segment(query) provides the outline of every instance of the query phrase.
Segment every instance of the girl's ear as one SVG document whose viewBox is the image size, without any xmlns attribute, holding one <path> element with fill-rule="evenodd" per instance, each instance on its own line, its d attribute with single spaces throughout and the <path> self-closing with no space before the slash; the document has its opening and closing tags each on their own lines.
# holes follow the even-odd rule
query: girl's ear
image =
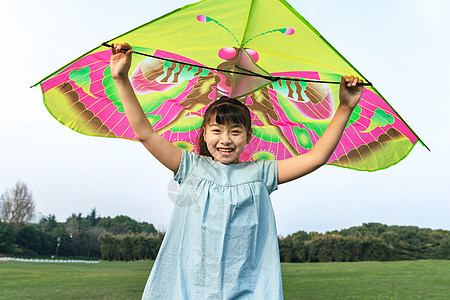
<svg viewBox="0 0 450 300">
<path fill-rule="evenodd" d="M 251 128 L 247 133 L 247 140 L 246 144 L 249 144 L 250 142 L 251 141 L 253 128 Z"/>
<path fill-rule="evenodd" d="M 203 137 L 203 140 L 205 140 L 206 131 L 205 126 L 202 125 L 201 129 L 200 130 Z"/>
</svg>

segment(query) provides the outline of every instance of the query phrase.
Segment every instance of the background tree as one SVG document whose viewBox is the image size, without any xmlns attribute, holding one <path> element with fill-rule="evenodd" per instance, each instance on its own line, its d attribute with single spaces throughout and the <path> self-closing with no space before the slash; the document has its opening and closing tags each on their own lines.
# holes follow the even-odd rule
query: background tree
<svg viewBox="0 0 450 300">
<path fill-rule="evenodd" d="M 51 232 L 58 227 L 58 223 L 54 214 L 49 214 L 48 216 L 43 218 L 39 220 L 39 225 L 41 229 L 42 232 L 50 233 Z"/>
<path fill-rule="evenodd" d="M 10 254 L 14 252 L 14 243 L 16 238 L 15 233 L 11 226 L 5 223 L 1 222 L 0 223 L 0 253 L 5 254 Z"/>
<path fill-rule="evenodd" d="M 72 237 L 80 233 L 82 220 L 82 216 L 80 212 L 78 215 L 72 213 L 72 215 L 66 219 L 66 221 L 64 225 L 66 232 Z"/>
<path fill-rule="evenodd" d="M 90 227 L 95 227 L 98 223 L 100 219 L 100 216 L 97 216 L 97 213 L 96 208 L 93 208 L 90 214 L 86 216 L 86 220 Z"/>
<path fill-rule="evenodd" d="M 41 238 L 40 231 L 33 225 L 30 224 L 23 226 L 17 231 L 16 238 L 16 242 L 17 246 L 18 246 L 24 250 L 27 249 L 33 252 L 28 252 L 28 255 L 34 256 L 40 251 L 41 245 Z"/>
<path fill-rule="evenodd" d="M 35 205 L 33 200 L 31 191 L 29 191 L 27 185 L 19 180 L 16 184 L 13 189 L 7 189 L 4 194 L 4 202 L 2 208 L 3 221 L 10 224 L 15 230 L 19 229 L 20 227 L 32 218 L 35 209 Z"/>
<path fill-rule="evenodd" d="M 280 261 L 283 262 L 292 262 L 295 260 L 294 255 L 294 249 L 292 245 L 292 235 L 289 235 L 285 237 L 280 237 L 278 238 L 279 248 Z"/>
<path fill-rule="evenodd" d="M 304 231 L 298 231 L 292 235 L 292 239 L 293 255 L 294 259 L 293 262 L 305 262 L 307 259 L 307 257 L 309 249 L 306 245 L 305 242 L 309 241 L 310 237 L 308 233 Z"/>
<path fill-rule="evenodd" d="M 116 237 L 112 234 L 108 232 L 105 232 L 105 233 L 99 236 L 99 238 L 101 245 L 100 244 L 102 258 L 109 261 L 117 260 L 119 259 L 118 250 L 118 245 L 119 243 Z"/>
<path fill-rule="evenodd" d="M 90 258 L 91 256 L 98 257 L 101 255 L 100 249 L 100 245 L 99 236 L 105 233 L 105 229 L 101 228 L 102 227 L 94 226 L 96 227 L 92 227 L 85 231 L 86 242 L 87 250 L 87 257 Z"/>
<path fill-rule="evenodd" d="M 109 217 L 103 218 L 99 218 L 98 222 L 98 226 L 103 228 L 107 231 L 115 235 L 124 234 L 128 233 L 130 231 L 136 233 L 157 234 L 157 231 L 153 225 L 146 222 L 139 222 L 127 216 L 120 215 L 113 218 Z"/>
</svg>

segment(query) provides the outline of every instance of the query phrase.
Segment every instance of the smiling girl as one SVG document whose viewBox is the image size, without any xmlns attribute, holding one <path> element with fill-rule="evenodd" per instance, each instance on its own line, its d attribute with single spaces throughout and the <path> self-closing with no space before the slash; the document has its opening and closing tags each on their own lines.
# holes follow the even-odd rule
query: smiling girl
<svg viewBox="0 0 450 300">
<path fill-rule="evenodd" d="M 250 141 L 252 132 L 250 113 L 246 105 L 232 98 L 224 97 L 214 102 L 206 110 L 198 141 L 199 154 L 181 150 L 156 133 L 144 113 L 136 97 L 128 77 L 132 53 L 131 46 L 127 44 L 113 45 L 110 66 L 127 117 L 138 139 L 156 159 L 176 174 L 174 179 L 180 184 L 179 193 L 166 234 L 144 291 L 142 299 L 282 299 L 281 274 L 275 218 L 269 196 L 282 183 L 304 176 L 325 164 L 337 145 L 349 118 L 362 95 L 362 81 L 354 77 L 342 77 L 340 85 L 340 104 L 329 126 L 310 152 L 284 160 L 240 162 L 239 156 Z"/>
</svg>

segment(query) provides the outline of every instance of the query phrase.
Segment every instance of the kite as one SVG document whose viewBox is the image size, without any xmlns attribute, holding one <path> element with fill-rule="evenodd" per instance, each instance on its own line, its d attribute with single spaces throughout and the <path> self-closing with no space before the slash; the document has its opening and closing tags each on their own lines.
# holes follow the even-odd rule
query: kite
<svg viewBox="0 0 450 300">
<path fill-rule="evenodd" d="M 84 135 L 137 140 L 127 119 L 114 81 L 110 73 L 109 62 L 111 53 L 110 44 L 127 42 L 133 46 L 133 63 L 130 70 L 130 80 L 141 105 L 149 121 L 157 132 L 178 147 L 190 151 L 197 151 L 196 141 L 206 107 L 215 100 L 225 95 L 239 99 L 250 108 L 254 135 L 241 156 L 242 161 L 261 159 L 284 159 L 310 151 L 331 120 L 338 104 L 339 81 L 342 75 L 354 75 L 364 79 L 364 92 L 347 125 L 340 142 L 327 163 L 333 165 L 359 170 L 374 171 L 394 165 L 407 156 L 417 142 L 427 147 L 372 85 L 298 13 L 284 0 L 205 0 L 178 9 L 100 45 L 39 82 L 47 109 L 62 124 Z"/>
</svg>

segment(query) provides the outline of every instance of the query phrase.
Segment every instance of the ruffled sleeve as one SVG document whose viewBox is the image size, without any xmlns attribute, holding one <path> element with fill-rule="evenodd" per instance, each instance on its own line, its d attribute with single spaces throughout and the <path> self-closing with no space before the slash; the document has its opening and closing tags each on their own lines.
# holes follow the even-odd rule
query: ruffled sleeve
<svg viewBox="0 0 450 300">
<path fill-rule="evenodd" d="M 269 193 L 270 194 L 274 191 L 278 189 L 278 178 L 277 161 L 275 160 L 265 161 L 267 160 L 258 160 L 257 163 L 261 164 L 261 171 L 262 181 L 264 182 Z"/>
<path fill-rule="evenodd" d="M 180 184 L 182 183 L 191 171 L 193 166 L 198 159 L 199 155 L 195 153 L 184 150 L 182 150 L 182 156 L 181 158 L 179 167 L 174 179 L 176 181 Z"/>
</svg>

